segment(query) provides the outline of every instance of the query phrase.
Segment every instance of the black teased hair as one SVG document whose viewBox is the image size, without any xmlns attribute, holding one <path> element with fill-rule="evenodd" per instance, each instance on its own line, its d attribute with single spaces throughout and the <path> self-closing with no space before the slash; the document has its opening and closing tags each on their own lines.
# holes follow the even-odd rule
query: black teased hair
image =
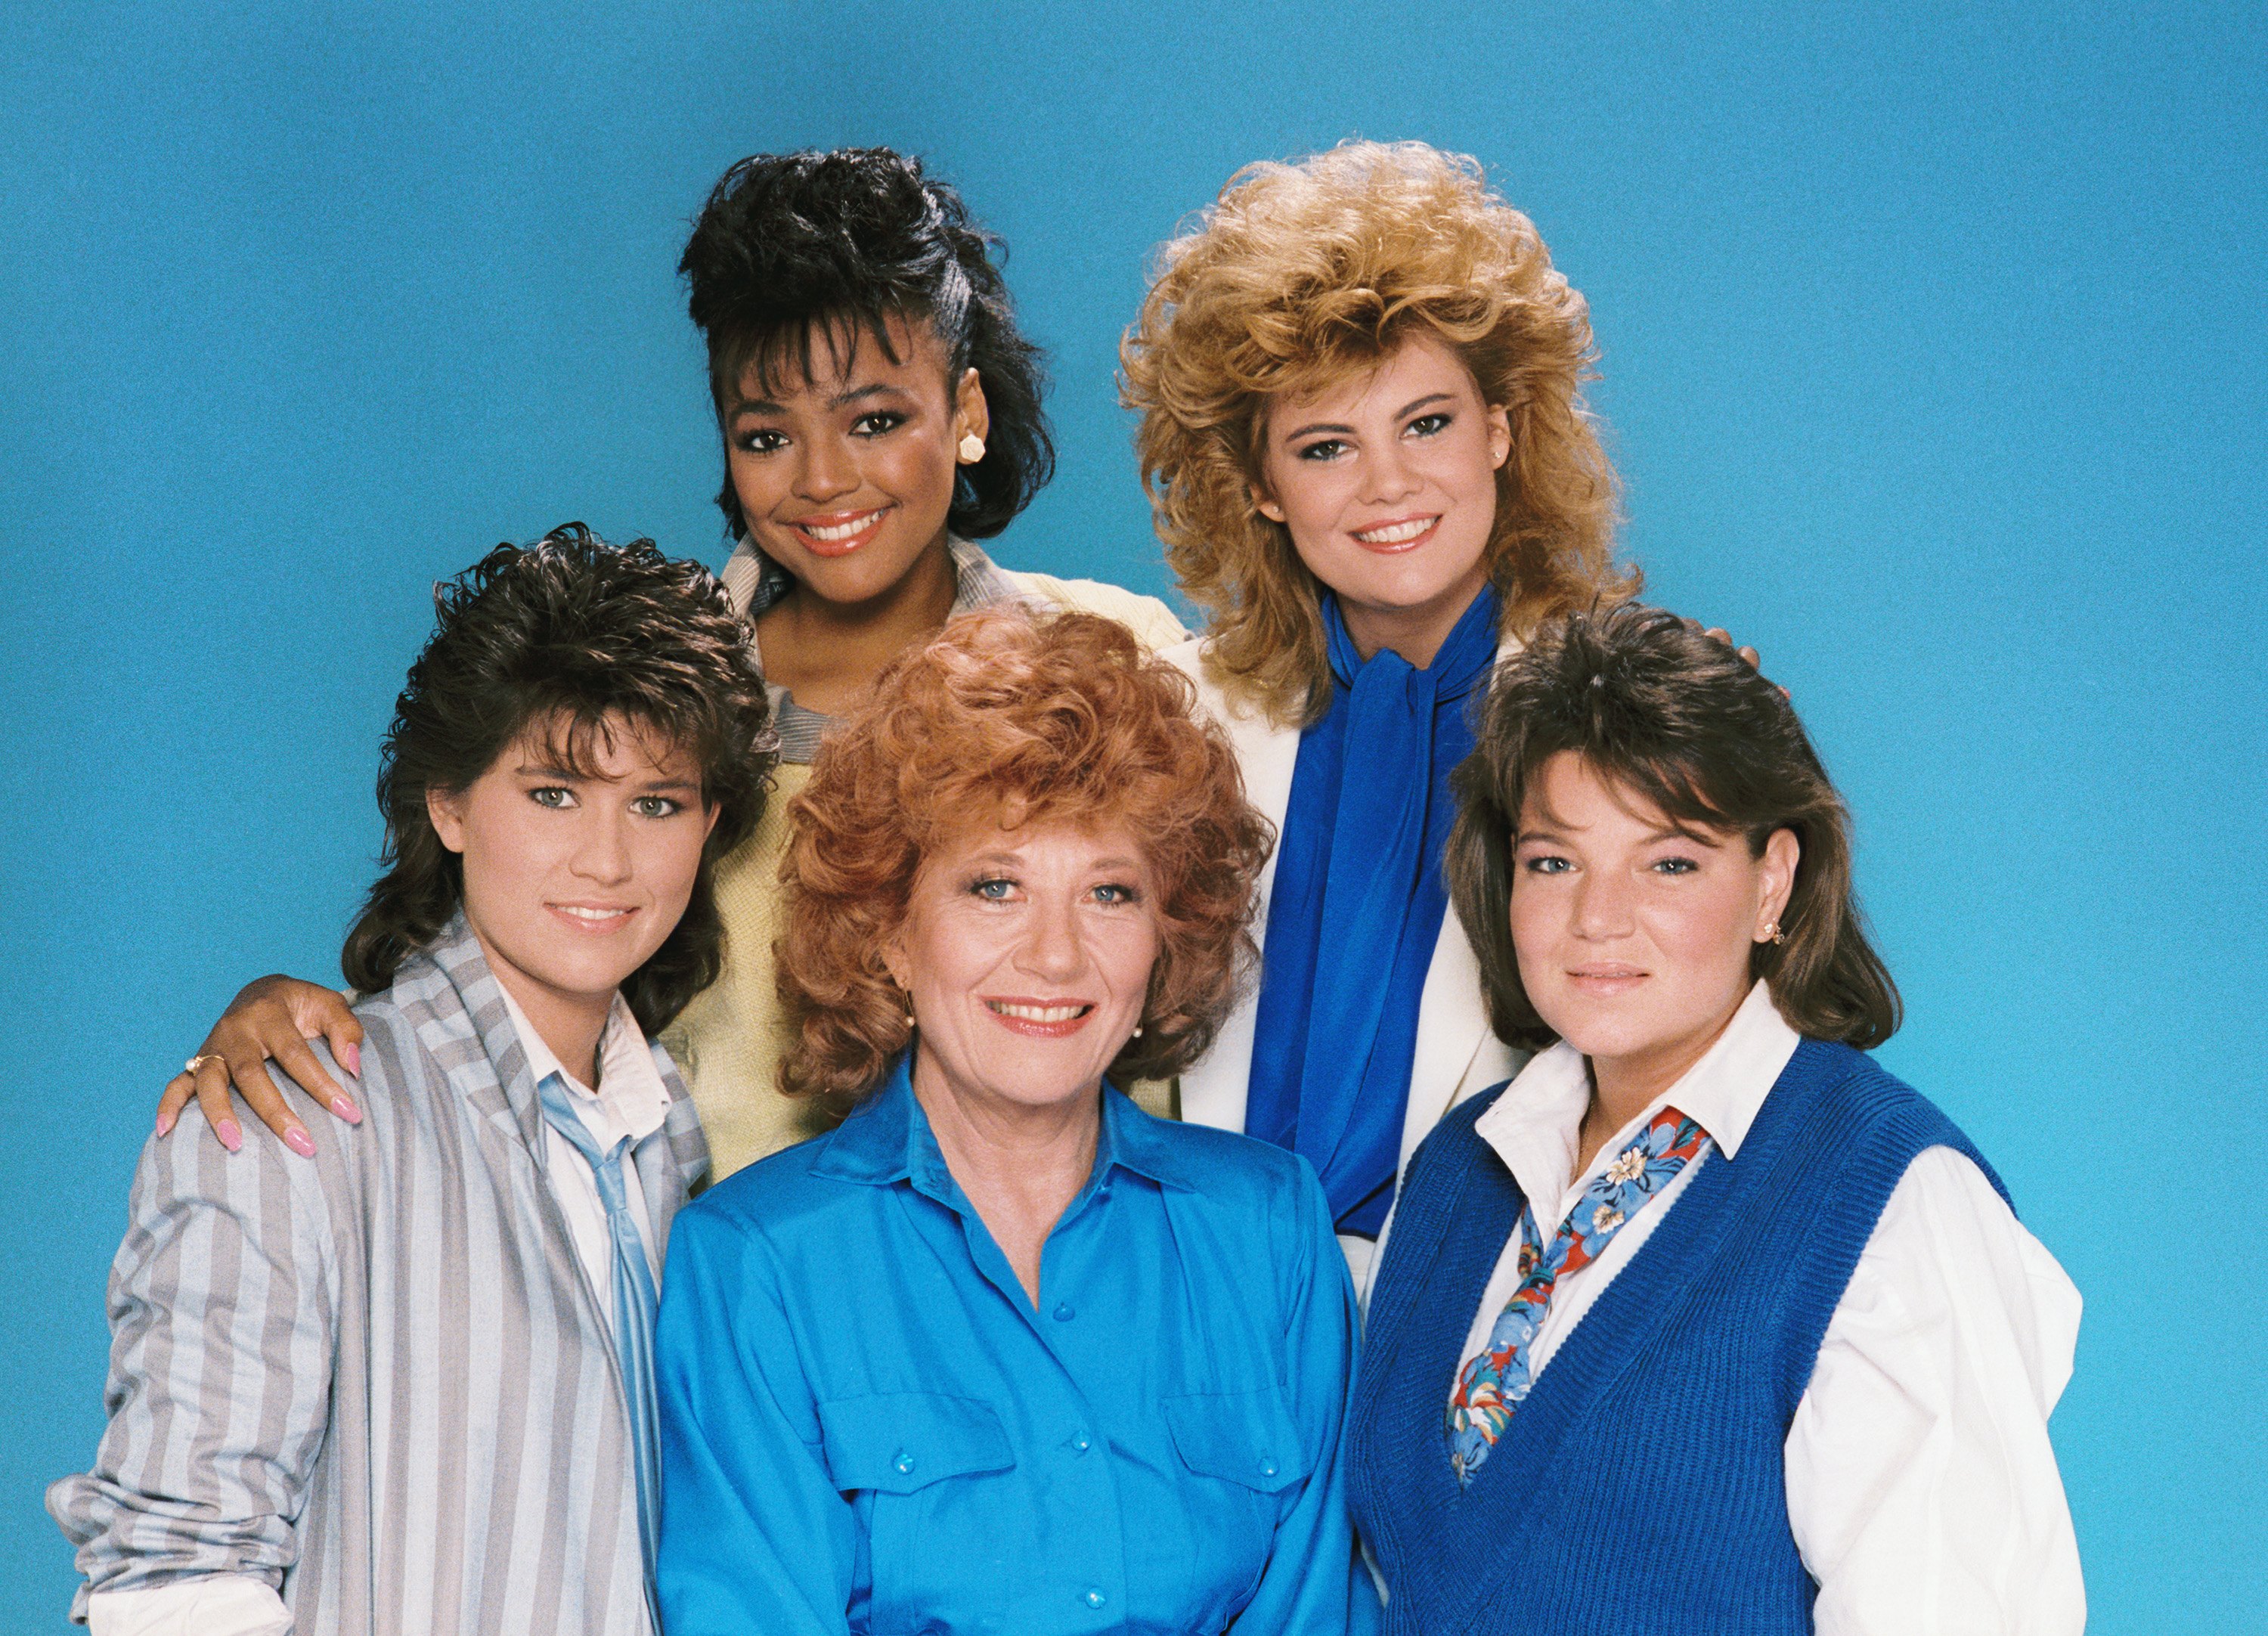
<svg viewBox="0 0 2268 1636">
<path fill-rule="evenodd" d="M 998 241 L 971 221 L 965 204 L 951 185 L 924 175 L 920 161 L 882 147 L 753 156 L 735 163 L 715 185 L 688 241 L 679 268 L 688 286 L 690 318 L 707 341 L 712 394 L 719 410 L 751 365 L 768 380 L 791 362 L 811 379 L 813 335 L 839 333 L 854 350 L 864 333 L 897 363 L 885 321 L 891 315 L 927 322 L 947 354 L 949 380 L 976 369 L 991 418 L 983 458 L 960 468 L 947 527 L 964 538 L 989 539 L 1007 527 L 1053 475 L 1055 452 L 1042 404 L 1046 382 L 1042 352 L 1019 332 L 1005 283 L 990 254 Z M 746 527 L 728 472 L 718 501 L 736 535 Z"/>
<path fill-rule="evenodd" d="M 776 754 L 764 684 L 749 645 L 747 628 L 718 581 L 700 564 L 667 559 L 646 539 L 617 548 L 571 522 L 527 548 L 501 544 L 474 567 L 434 588 L 438 627 L 411 667 L 385 741 L 376 795 L 386 822 L 385 873 L 372 888 L 346 939 L 341 962 L 349 984 L 365 991 L 387 988 L 402 962 L 434 940 L 462 903 L 462 859 L 442 844 L 428 814 L 427 791 L 462 792 L 533 728 L 548 731 L 562 765 L 587 769 L 612 716 L 647 728 L 684 748 L 699 767 L 703 799 L 718 811 L 688 907 L 676 927 L 622 989 L 642 1028 L 654 1035 L 717 976 L 724 933 L 712 894 L 713 865 L 751 831 L 761 814 Z"/>
</svg>

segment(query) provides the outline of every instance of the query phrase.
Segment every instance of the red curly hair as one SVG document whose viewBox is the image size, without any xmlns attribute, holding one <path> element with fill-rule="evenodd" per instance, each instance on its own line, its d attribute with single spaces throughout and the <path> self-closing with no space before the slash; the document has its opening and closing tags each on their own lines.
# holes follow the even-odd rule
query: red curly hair
<svg viewBox="0 0 2268 1636">
<path fill-rule="evenodd" d="M 780 994 L 794 1033 L 781 1073 L 788 1093 L 857 1098 L 874 1090 L 909 1037 L 905 997 L 885 967 L 883 949 L 902 927 L 918 870 L 946 838 L 977 823 L 1112 825 L 1138 838 L 1152 876 L 1160 941 L 1138 1035 L 1126 1043 L 1108 1071 L 1114 1081 L 1170 1077 L 1193 1063 L 1211 1043 L 1257 957 L 1249 929 L 1259 871 L 1274 841 L 1270 825 L 1246 800 L 1234 753 L 1218 728 L 1192 718 L 1193 686 L 1170 665 L 1147 658 L 1126 628 L 1098 615 L 989 608 L 955 617 L 933 641 L 898 660 L 879 680 L 873 696 L 824 742 L 805 789 L 788 807 L 792 836 L 783 865 L 787 928 L 775 948 Z"/>
</svg>

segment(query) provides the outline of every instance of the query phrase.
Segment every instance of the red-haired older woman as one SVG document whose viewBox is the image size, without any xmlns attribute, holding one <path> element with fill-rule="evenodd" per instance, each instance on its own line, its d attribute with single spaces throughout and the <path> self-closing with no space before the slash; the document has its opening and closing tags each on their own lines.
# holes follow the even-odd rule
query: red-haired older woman
<svg viewBox="0 0 2268 1636">
<path fill-rule="evenodd" d="M 1351 1293 L 1321 1186 L 1305 1160 L 1242 1136 L 1152 1118 L 1108 1082 L 1172 1076 L 1211 1043 L 1248 964 L 1254 881 L 1269 841 L 1221 734 L 1192 720 L 1190 685 L 1108 620 L 990 611 L 964 616 L 885 674 L 873 700 L 823 746 L 793 812 L 780 985 L 797 1029 L 785 1071 L 792 1090 L 857 1103 L 839 1129 L 729 1177 L 678 1218 L 658 1344 L 665 1448 L 661 1596 L 670 1632 L 1022 1631 L 1338 1632 L 1375 1618 L 1375 1599 L 1355 1566 L 1337 1453 L 1353 1330 Z"/>
</svg>

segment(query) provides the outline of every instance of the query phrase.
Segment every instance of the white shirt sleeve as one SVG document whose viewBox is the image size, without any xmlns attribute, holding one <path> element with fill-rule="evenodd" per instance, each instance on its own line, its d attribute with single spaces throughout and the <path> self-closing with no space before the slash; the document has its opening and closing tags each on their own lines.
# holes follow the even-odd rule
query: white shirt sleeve
<svg viewBox="0 0 2268 1636">
<path fill-rule="evenodd" d="M 276 1592 L 263 1581 L 239 1574 L 211 1574 L 149 1588 L 92 1593 L 87 1602 L 89 1636 L 291 1636 L 292 1620 Z"/>
<path fill-rule="evenodd" d="M 1786 1444 L 1786 1504 L 1805 1568 L 1821 1586 L 1814 1613 L 1818 1636 L 2077 1636 L 2086 1609 L 2076 1543 L 2046 1423 L 2070 1376 L 2082 1301 L 2051 1254 L 2020 1225 L 1971 1160 L 1941 1146 L 1919 1154 L 1891 1196 L 1832 1317 Z"/>
</svg>

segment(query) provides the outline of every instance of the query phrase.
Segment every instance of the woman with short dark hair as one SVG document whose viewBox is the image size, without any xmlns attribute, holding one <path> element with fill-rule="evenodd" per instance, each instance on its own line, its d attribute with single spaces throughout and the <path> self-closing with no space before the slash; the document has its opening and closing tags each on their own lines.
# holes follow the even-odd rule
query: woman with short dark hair
<svg viewBox="0 0 2268 1636">
<path fill-rule="evenodd" d="M 1851 883 L 1849 817 L 1785 695 L 1726 648 L 1665 612 L 1633 604 L 1557 621 L 1499 670 L 1457 788 L 1462 807 L 1447 851 L 1452 901 L 1479 955 L 1495 1031 L 1540 1052 L 1515 1079 L 1453 1110 L 1411 1161 L 1373 1284 L 1351 1429 L 1351 1502 L 1388 1589 L 1389 1629 L 1667 1632 L 2079 1631 L 2085 1613 L 2075 1545 L 2045 1421 L 2070 1373 L 2080 1302 L 2051 1255 L 2016 1222 L 1999 1179 L 1947 1116 L 1863 1054 L 1898 1026 L 1898 994 L 1867 936 Z"/>
<path fill-rule="evenodd" d="M 48 1503 L 78 1550 L 82 1613 L 102 1632 L 194 1631 L 200 1636 L 652 1636 L 651 1573 L 659 1508 L 651 1336 L 668 1228 L 709 1158 L 676 1070 L 650 1040 L 714 974 L 720 954 L 711 870 L 759 819 L 771 758 L 766 696 L 740 617 L 713 576 L 638 542 L 616 549 L 573 524 L 529 548 L 502 547 L 437 593 L 438 626 L 400 694 L 378 781 L 387 862 L 345 941 L 345 972 L 362 989 L 361 1119 L 316 1150 L 254 1129 L 226 1147 L 194 1131 L 145 1145 L 111 1283 L 110 1420 L 91 1472 L 55 1483 Z"/>
</svg>

